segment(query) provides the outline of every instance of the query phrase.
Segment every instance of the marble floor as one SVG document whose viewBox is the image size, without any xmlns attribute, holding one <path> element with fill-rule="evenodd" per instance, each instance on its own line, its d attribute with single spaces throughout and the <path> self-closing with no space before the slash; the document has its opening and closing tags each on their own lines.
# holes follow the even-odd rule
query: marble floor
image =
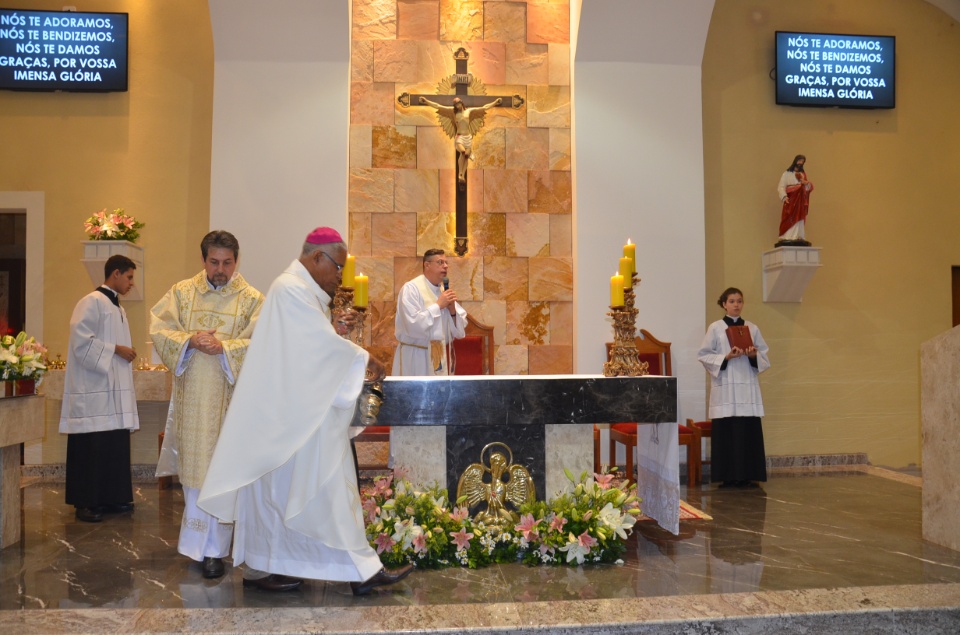
<svg viewBox="0 0 960 635">
<path fill-rule="evenodd" d="M 801 632 L 960 633 L 960 553 L 921 540 L 919 478 L 866 467 L 776 471 L 760 490 L 730 490 L 707 486 L 682 493 L 686 501 L 710 514 L 714 520 L 681 522 L 681 536 L 673 536 L 650 523 L 639 523 L 622 565 L 532 568 L 513 563 L 474 571 L 455 569 L 414 573 L 406 581 L 363 598 L 352 597 L 348 584 L 310 581 L 297 593 L 273 594 L 242 588 L 240 571 L 230 567 L 222 580 L 203 580 L 198 566 L 175 553 L 183 493 L 146 484 L 136 488 L 136 511 L 93 524 L 78 522 L 63 501 L 62 483 L 35 483 L 24 488 L 24 540 L 0 552 L 0 633 L 319 633 L 402 632 L 552 633 L 724 633 Z"/>
</svg>

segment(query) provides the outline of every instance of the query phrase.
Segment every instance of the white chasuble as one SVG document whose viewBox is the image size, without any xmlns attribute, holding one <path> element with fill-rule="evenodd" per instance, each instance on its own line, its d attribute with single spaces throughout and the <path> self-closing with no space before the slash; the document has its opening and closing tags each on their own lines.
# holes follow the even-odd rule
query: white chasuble
<svg viewBox="0 0 960 635">
<path fill-rule="evenodd" d="M 272 573 L 331 580 L 365 580 L 380 570 L 379 558 L 367 542 L 349 440 L 361 430 L 350 426 L 362 386 L 368 355 L 366 351 L 336 334 L 330 321 L 329 298 L 297 259 L 271 285 L 208 472 L 197 504 L 225 522 L 236 522 L 233 555 L 235 565 L 244 562 L 254 568 Z"/>
</svg>

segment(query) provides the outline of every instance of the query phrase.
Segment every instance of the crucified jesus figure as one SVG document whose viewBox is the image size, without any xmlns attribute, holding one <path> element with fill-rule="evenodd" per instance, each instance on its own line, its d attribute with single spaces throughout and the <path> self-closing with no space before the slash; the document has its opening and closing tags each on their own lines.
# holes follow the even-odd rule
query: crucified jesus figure
<svg viewBox="0 0 960 635">
<path fill-rule="evenodd" d="M 466 182 L 467 160 L 475 160 L 472 156 L 472 142 L 473 136 L 483 125 L 483 115 L 486 110 L 502 104 L 502 99 L 498 98 L 480 107 L 466 108 L 463 102 L 458 96 L 452 100 L 452 106 L 444 106 L 422 96 L 418 99 L 420 104 L 433 107 L 440 116 L 445 132 L 454 138 L 454 144 L 457 152 L 458 180 L 461 184 Z"/>
</svg>

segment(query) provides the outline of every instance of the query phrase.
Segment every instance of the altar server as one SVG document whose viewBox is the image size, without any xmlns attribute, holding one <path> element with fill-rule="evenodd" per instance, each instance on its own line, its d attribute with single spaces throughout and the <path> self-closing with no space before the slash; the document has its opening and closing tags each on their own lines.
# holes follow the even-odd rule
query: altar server
<svg viewBox="0 0 960 635">
<path fill-rule="evenodd" d="M 708 328 L 697 357 L 711 377 L 709 416 L 712 420 L 711 455 L 711 481 L 722 483 L 721 487 L 757 487 L 756 481 L 766 481 L 765 453 L 761 420 L 764 413 L 758 375 L 770 367 L 768 348 L 757 326 L 741 317 L 744 301 L 742 291 L 731 287 L 724 291 L 717 303 L 727 312 L 724 318 L 711 324 Z M 727 331 L 732 327 L 739 327 L 742 343 L 738 346 L 730 342 L 738 343 L 737 334 L 728 335 Z"/>
<path fill-rule="evenodd" d="M 224 521 L 236 523 L 233 552 L 234 565 L 245 563 L 243 586 L 270 591 L 296 590 L 305 578 L 350 582 L 354 594 L 365 595 L 374 587 L 399 581 L 413 569 L 409 566 L 387 572 L 367 540 L 349 439 L 360 430 L 350 426 L 365 376 L 371 379 L 383 378 L 383 367 L 363 349 L 338 335 L 332 326 L 330 309 L 347 255 L 342 239 L 337 231 L 321 226 L 308 235 L 299 257 L 272 283 L 231 404 L 199 498 L 199 505 Z"/>
<path fill-rule="evenodd" d="M 229 553 L 232 529 L 196 506 L 196 499 L 203 482 L 263 301 L 263 295 L 247 283 L 236 270 L 239 256 L 239 242 L 227 231 L 212 231 L 203 238 L 200 246 L 204 269 L 193 277 L 176 283 L 151 310 L 150 335 L 163 362 L 174 374 L 173 390 L 157 476 L 178 474 L 183 487 L 185 504 L 178 545 L 178 552 L 200 563 L 205 578 L 217 578 L 225 573 L 223 558 Z"/>
<path fill-rule="evenodd" d="M 79 301 L 71 316 L 69 345 L 59 431 L 68 435 L 66 465 L 66 503 L 74 505 L 76 518 L 86 522 L 100 522 L 104 513 L 129 512 L 134 508 L 130 464 L 130 434 L 140 428 L 131 364 L 136 357 L 125 312 L 119 303 L 119 296 L 125 295 L 134 285 L 135 263 L 124 255 L 113 255 L 104 265 L 104 283 Z"/>
</svg>

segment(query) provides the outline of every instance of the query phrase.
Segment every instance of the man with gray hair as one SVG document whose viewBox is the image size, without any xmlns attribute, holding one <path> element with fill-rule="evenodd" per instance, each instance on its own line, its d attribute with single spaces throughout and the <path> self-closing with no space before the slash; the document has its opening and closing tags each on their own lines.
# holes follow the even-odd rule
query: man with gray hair
<svg viewBox="0 0 960 635">
<path fill-rule="evenodd" d="M 350 426 L 364 381 L 383 379 L 384 368 L 362 348 L 337 334 L 331 322 L 331 304 L 339 286 L 347 251 L 338 231 L 322 226 L 308 235 L 299 257 L 272 283 L 212 460 L 199 499 L 199 505 L 225 522 L 235 522 L 234 565 L 245 563 L 243 586 L 268 591 L 287 591 L 299 588 L 305 578 L 350 582 L 354 595 L 366 595 L 375 587 L 395 583 L 410 573 L 412 565 L 391 571 L 384 569 L 376 552 L 367 541 L 349 439 L 361 430 Z"/>
</svg>

